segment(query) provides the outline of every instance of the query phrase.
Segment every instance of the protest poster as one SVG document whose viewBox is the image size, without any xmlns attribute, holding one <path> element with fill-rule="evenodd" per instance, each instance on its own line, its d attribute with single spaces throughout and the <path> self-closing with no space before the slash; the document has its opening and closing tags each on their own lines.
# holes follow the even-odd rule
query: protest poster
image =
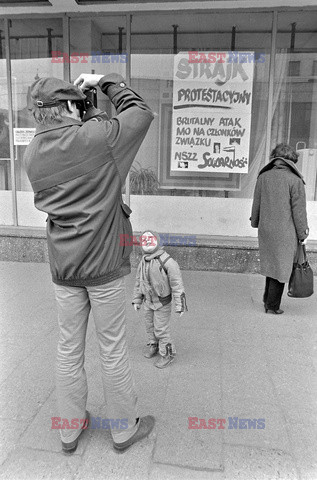
<svg viewBox="0 0 317 480">
<path fill-rule="evenodd" d="M 254 52 L 223 52 L 183 52 L 175 55 L 174 68 L 171 161 L 171 172 L 198 172 L 202 174 L 207 173 L 248 173 L 249 155 L 254 57 Z"/>
</svg>

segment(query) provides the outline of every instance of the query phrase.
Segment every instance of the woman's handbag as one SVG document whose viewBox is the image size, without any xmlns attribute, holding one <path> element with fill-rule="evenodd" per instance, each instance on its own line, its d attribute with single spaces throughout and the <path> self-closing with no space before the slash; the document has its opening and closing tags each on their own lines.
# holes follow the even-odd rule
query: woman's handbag
<svg viewBox="0 0 317 480">
<path fill-rule="evenodd" d="M 311 296 L 314 292 L 314 281 L 313 272 L 308 262 L 306 253 L 306 249 L 304 244 L 299 243 L 291 275 L 288 286 L 288 296 L 298 298 L 305 298 Z"/>
</svg>

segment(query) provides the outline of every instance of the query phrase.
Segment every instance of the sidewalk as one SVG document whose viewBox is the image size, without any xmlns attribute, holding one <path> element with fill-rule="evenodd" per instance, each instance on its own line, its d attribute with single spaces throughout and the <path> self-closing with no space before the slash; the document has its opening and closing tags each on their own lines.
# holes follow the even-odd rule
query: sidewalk
<svg viewBox="0 0 317 480">
<path fill-rule="evenodd" d="M 156 426 L 150 437 L 135 445 L 124 454 L 118 455 L 112 450 L 110 435 L 107 430 L 90 430 L 85 432 L 74 456 L 62 455 L 58 430 L 51 430 L 51 417 L 56 417 L 54 377 L 57 331 L 56 312 L 48 264 L 0 262 L 1 378 L 1 427 L 0 480 L 41 479 L 88 480 L 92 479 L 171 480 L 177 479 L 248 480 L 317 480 L 317 348 L 317 280 L 315 276 L 315 294 L 307 299 L 290 299 L 284 294 L 282 306 L 286 313 L 279 316 L 265 314 L 262 305 L 264 278 L 258 275 L 211 272 L 183 271 L 189 310 L 181 319 L 173 315 L 172 327 L 177 348 L 177 360 L 169 367 L 161 371 L 153 367 L 153 360 L 142 357 L 142 348 L 146 341 L 142 315 L 134 311 L 130 302 L 136 270 L 127 278 L 127 307 L 129 351 L 139 397 L 139 415 L 153 414 L 156 418 Z M 94 417 L 107 418 L 103 403 L 97 343 L 91 322 L 88 332 L 86 367 L 89 384 L 88 409 Z M 211 418 L 226 420 L 224 429 L 189 429 L 189 416 L 207 421 Z M 243 425 L 242 419 L 265 419 L 265 429 L 249 428 L 228 429 L 230 417 L 238 417 Z M 204 428 L 204 421 L 197 421 Z"/>
</svg>

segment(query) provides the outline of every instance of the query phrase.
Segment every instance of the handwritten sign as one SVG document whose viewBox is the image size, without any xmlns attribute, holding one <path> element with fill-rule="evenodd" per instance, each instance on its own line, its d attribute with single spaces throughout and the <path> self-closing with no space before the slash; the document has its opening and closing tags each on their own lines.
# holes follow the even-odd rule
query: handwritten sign
<svg viewBox="0 0 317 480">
<path fill-rule="evenodd" d="M 171 171 L 244 173 L 248 173 L 251 117 L 254 53 L 245 51 L 245 57 L 233 56 L 234 52 L 183 52 L 175 56 L 174 67 L 171 166 Z"/>
<path fill-rule="evenodd" d="M 28 145 L 31 141 L 33 138 L 35 134 L 35 128 L 14 128 L 14 145 Z"/>
</svg>

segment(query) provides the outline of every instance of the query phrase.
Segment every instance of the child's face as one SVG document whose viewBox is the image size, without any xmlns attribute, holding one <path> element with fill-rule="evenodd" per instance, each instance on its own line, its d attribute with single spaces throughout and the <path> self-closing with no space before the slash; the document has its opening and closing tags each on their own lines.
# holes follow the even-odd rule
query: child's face
<svg viewBox="0 0 317 480">
<path fill-rule="evenodd" d="M 156 249 L 157 245 L 157 238 L 151 233 L 153 232 L 148 231 L 143 234 L 141 240 L 142 248 L 145 253 L 151 253 Z"/>
</svg>

